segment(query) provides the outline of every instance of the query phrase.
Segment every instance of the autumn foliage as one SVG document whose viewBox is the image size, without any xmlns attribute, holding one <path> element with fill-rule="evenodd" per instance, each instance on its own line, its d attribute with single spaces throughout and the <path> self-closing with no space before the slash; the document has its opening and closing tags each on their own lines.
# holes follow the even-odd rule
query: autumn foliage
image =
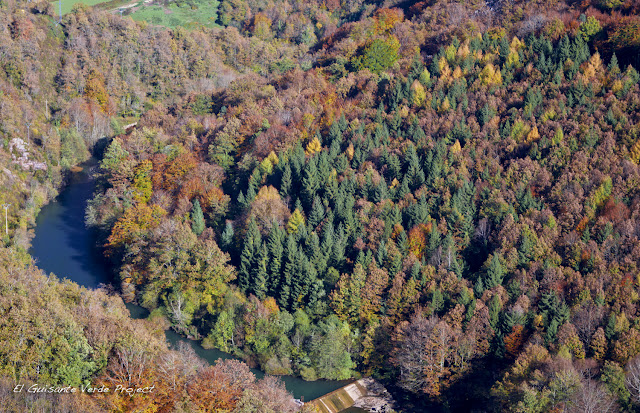
<svg viewBox="0 0 640 413">
<path fill-rule="evenodd" d="M 270 374 L 291 374 L 310 379 L 344 380 L 364 374 L 385 378 L 412 398 L 432 404 L 447 402 L 450 410 L 474 408 L 501 411 L 586 411 L 633 410 L 636 397 L 627 377 L 640 349 L 639 307 L 640 133 L 637 2 L 608 1 L 562 2 L 423 2 L 382 6 L 365 1 L 266 2 L 222 0 L 214 29 L 193 26 L 168 29 L 79 5 L 56 25 L 50 5 L 7 2 L 0 7 L 0 124 L 0 202 L 10 204 L 0 266 L 0 374 L 16 379 L 158 386 L 154 397 L 108 395 L 77 401 L 84 410 L 139 411 L 290 411 L 290 396 L 273 377 L 257 381 L 245 363 L 230 360 L 206 367 L 187 349 L 168 351 L 161 331 L 168 327 L 243 358 Z M 113 293 L 144 306 L 152 315 L 148 321 L 132 322 L 115 296 L 46 280 L 33 267 L 25 264 L 35 214 L 90 152 L 102 159 L 92 171 L 98 186 L 83 218 L 96 230 L 117 280 Z M 19 139 L 28 147 L 27 161 L 20 159 Z"/>
</svg>

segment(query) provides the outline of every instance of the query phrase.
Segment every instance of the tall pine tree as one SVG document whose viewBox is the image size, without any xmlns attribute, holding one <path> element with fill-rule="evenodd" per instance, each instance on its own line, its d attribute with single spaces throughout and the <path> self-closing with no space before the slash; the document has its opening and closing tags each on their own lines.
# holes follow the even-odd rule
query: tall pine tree
<svg viewBox="0 0 640 413">
<path fill-rule="evenodd" d="M 257 254 L 255 262 L 255 265 L 252 270 L 252 276 L 251 280 L 252 290 L 257 297 L 262 300 L 267 296 L 268 287 L 267 283 L 268 279 L 267 264 L 269 259 L 267 246 L 263 242 L 257 250 Z"/>
<path fill-rule="evenodd" d="M 485 280 L 484 284 L 486 289 L 490 289 L 494 287 L 502 284 L 504 277 L 505 273 L 503 265 L 501 261 L 501 257 L 499 253 L 495 253 L 492 257 L 486 270 Z"/>
<path fill-rule="evenodd" d="M 204 231 L 205 227 L 205 222 L 203 213 L 198 199 L 196 199 L 193 205 L 191 214 L 192 220 L 192 229 L 194 233 L 198 236 Z"/>
<path fill-rule="evenodd" d="M 268 294 L 273 297 L 277 297 L 278 287 L 280 282 L 284 250 L 283 244 L 285 240 L 284 235 L 285 237 L 284 231 L 277 226 L 273 226 L 268 239 L 268 245 L 270 256 L 268 271 L 269 276 L 268 279 Z"/>
<path fill-rule="evenodd" d="M 230 220 L 225 223 L 225 228 L 222 233 L 220 238 L 221 242 L 221 246 L 223 250 L 228 252 L 233 246 L 234 230 L 233 226 Z"/>
<path fill-rule="evenodd" d="M 246 235 L 245 234 L 244 244 L 240 259 L 240 264 L 238 270 L 238 284 L 241 289 L 246 290 L 251 286 L 251 280 L 252 270 L 257 253 L 261 243 L 261 238 L 259 230 L 253 218 L 249 223 Z"/>
<path fill-rule="evenodd" d="M 290 309 L 289 302 L 291 295 L 292 281 L 297 275 L 297 266 L 298 250 L 295 235 L 288 235 L 286 239 L 286 243 L 284 265 L 281 278 L 280 277 L 279 291 L 277 297 L 278 305 L 282 308 Z"/>
</svg>

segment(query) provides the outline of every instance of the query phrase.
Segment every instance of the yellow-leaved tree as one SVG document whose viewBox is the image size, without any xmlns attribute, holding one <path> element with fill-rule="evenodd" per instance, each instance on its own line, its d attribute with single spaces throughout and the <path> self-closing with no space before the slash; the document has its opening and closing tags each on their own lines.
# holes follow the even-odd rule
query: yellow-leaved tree
<svg viewBox="0 0 640 413">
<path fill-rule="evenodd" d="M 286 227 L 289 234 L 293 233 L 297 233 L 299 226 L 304 224 L 305 221 L 303 216 L 301 212 L 296 208 L 289 219 L 289 220 Z"/>
<path fill-rule="evenodd" d="M 124 244 L 132 242 L 144 235 L 145 232 L 159 224 L 161 218 L 167 213 L 162 208 L 156 205 L 151 206 L 141 203 L 128 208 L 123 215 L 117 221 L 114 226 L 108 239 L 108 246 L 117 248 Z"/>
</svg>

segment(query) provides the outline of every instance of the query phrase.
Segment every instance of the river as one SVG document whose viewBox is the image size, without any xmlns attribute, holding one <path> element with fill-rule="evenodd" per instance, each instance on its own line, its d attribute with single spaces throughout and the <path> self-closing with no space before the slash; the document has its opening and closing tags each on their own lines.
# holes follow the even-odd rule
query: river
<svg viewBox="0 0 640 413">
<path fill-rule="evenodd" d="M 94 161 L 86 164 L 84 171 L 72 173 L 69 184 L 63 189 L 55 201 L 43 207 L 36 220 L 35 234 L 30 252 L 39 267 L 48 273 L 53 273 L 62 278 L 66 278 L 88 288 L 96 288 L 101 284 L 110 284 L 113 278 L 103 257 L 97 247 L 98 241 L 95 233 L 87 228 L 84 223 L 85 208 L 95 189 L 95 181 L 86 170 L 95 165 Z M 343 386 L 349 382 L 320 380 L 311 383 L 294 376 L 281 376 L 288 390 L 297 398 L 308 401 L 319 397 Z M 179 341 L 186 342 L 193 347 L 196 353 L 202 358 L 213 364 L 219 358 L 226 359 L 234 356 L 214 349 L 205 349 L 196 341 L 185 338 L 169 329 L 166 334 L 169 345 L 176 346 Z M 145 317 L 148 311 L 141 307 L 127 304 L 133 318 Z M 253 372 L 260 378 L 265 374 L 254 368 Z"/>
</svg>

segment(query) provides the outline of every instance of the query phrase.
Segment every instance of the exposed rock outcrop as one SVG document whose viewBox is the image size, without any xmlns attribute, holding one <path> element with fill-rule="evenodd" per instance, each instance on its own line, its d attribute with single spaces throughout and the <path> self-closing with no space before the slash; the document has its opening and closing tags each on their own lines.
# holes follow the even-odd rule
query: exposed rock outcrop
<svg viewBox="0 0 640 413">
<path fill-rule="evenodd" d="M 24 169 L 42 170 L 46 170 L 47 166 L 45 163 L 29 159 L 29 153 L 26 147 L 26 142 L 19 138 L 13 138 L 9 143 L 9 150 L 12 155 L 13 162 L 19 165 Z"/>
</svg>

